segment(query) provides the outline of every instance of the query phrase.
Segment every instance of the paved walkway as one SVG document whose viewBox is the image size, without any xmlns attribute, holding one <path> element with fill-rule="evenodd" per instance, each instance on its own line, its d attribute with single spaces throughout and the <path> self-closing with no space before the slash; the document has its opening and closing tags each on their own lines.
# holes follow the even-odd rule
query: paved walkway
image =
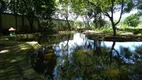
<svg viewBox="0 0 142 80">
<path fill-rule="evenodd" d="M 28 56 L 31 54 L 28 52 L 39 47 L 39 45 L 35 42 L 18 42 L 14 41 L 0 40 L 0 80 L 43 80 L 43 78 L 33 70 L 28 62 Z"/>
</svg>

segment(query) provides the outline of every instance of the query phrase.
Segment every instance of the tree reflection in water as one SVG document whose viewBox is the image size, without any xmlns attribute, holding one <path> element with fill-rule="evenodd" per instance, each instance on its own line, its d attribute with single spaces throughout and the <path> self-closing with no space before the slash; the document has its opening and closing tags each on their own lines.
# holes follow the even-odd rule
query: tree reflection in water
<svg viewBox="0 0 142 80">
<path fill-rule="evenodd" d="M 118 42 L 98 41 L 93 41 L 88 39 L 84 42 L 83 40 L 81 44 L 84 46 L 78 46 L 78 44 L 73 43 L 72 40 L 61 42 L 59 46 L 63 43 L 67 43 L 68 45 L 68 48 L 64 47 L 64 50 L 59 49 L 61 48 L 55 49 L 60 52 L 58 54 L 62 54 L 63 55 L 58 55 L 57 56 L 57 52 L 49 56 L 49 48 L 46 50 L 45 51 L 43 55 L 45 57 L 39 57 L 39 54 L 45 49 L 41 48 L 37 53 L 34 54 L 38 54 L 36 58 L 35 59 L 32 55 L 31 58 L 31 64 L 35 63 L 33 67 L 34 67 L 36 71 L 41 72 L 41 74 L 47 73 L 44 75 L 50 76 L 49 78 L 52 80 L 141 80 L 142 78 L 142 67 L 141 69 L 142 63 L 141 64 L 142 56 L 142 49 L 141 42 Z M 64 55 L 63 54 L 63 52 L 66 52 L 67 50 L 67 53 Z M 54 51 L 56 46 L 54 44 Z M 69 46 L 73 45 L 73 47 L 69 47 Z M 40 66 L 39 68 L 35 68 L 38 66 Z M 46 55 L 45 52 L 48 52 Z M 77 39 L 78 41 L 80 40 L 78 39 Z M 65 57 L 68 56 L 70 57 Z M 47 55 L 48 53 L 48 57 Z"/>
</svg>

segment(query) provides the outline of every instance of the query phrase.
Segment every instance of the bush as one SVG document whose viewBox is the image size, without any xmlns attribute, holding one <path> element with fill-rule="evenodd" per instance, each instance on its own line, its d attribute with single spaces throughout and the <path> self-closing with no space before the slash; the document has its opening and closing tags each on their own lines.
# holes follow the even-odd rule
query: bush
<svg viewBox="0 0 142 80">
<path fill-rule="evenodd" d="M 53 25 L 52 21 L 48 20 L 44 20 L 46 21 L 42 21 L 41 24 L 41 29 L 40 30 L 41 34 L 50 34 L 57 33 L 57 31 L 54 27 L 54 23 Z"/>
<path fill-rule="evenodd" d="M 5 35 L 9 35 L 9 33 L 8 29 L 3 28 L 0 30 L 1 34 Z"/>
<path fill-rule="evenodd" d="M 135 27 L 140 23 L 139 16 L 138 14 L 131 14 L 130 16 L 126 17 L 125 21 L 124 19 L 124 24 L 127 24 L 129 26 Z"/>
</svg>

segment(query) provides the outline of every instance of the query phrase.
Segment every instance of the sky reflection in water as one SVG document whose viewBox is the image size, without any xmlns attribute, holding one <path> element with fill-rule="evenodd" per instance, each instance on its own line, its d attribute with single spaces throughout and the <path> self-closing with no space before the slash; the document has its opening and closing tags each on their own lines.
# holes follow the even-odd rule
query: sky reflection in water
<svg viewBox="0 0 142 80">
<path fill-rule="evenodd" d="M 120 47 L 128 48 L 131 49 L 129 50 L 133 52 L 134 50 L 135 52 L 136 47 L 142 46 L 142 42 L 116 42 L 116 43 L 114 48 L 118 51 L 120 51 Z M 101 46 L 104 47 L 104 46 L 107 47 L 111 48 L 113 43 L 112 41 L 101 41 Z"/>
<path fill-rule="evenodd" d="M 64 41 L 59 43 L 60 44 L 55 44 L 53 45 L 54 53 L 58 56 L 67 56 L 68 54 L 69 58 L 76 49 L 88 50 L 92 49 L 96 49 L 96 46 L 94 46 L 98 44 L 92 40 L 88 39 L 85 35 L 80 33 L 76 33 L 75 35 L 74 33 L 73 40 Z M 120 54 L 121 52 L 121 48 L 128 48 L 131 52 L 135 52 L 135 49 L 138 47 L 142 46 L 142 42 L 115 42 L 115 44 L 114 49 L 118 51 Z M 113 44 L 113 42 L 111 41 L 100 41 L 101 47 L 111 48 Z M 113 53 L 114 56 L 116 56 L 116 53 Z"/>
<path fill-rule="evenodd" d="M 73 40 L 65 41 L 61 42 L 58 44 L 54 44 L 53 46 L 54 52 L 55 50 L 54 54 L 58 56 L 57 62 L 58 61 L 56 66 L 54 70 L 54 78 L 55 80 L 59 80 L 56 76 L 59 74 L 58 69 L 58 67 L 61 67 L 59 66 L 64 65 L 65 59 L 64 59 L 60 57 L 67 56 L 68 56 L 68 60 L 71 62 L 72 53 L 77 49 L 88 50 L 95 50 L 96 48 L 95 44 L 97 44 L 97 43 L 93 41 L 95 40 L 92 40 L 88 39 L 85 35 L 80 33 L 75 33 L 77 34 L 74 34 Z M 138 47 L 142 46 L 142 42 L 115 42 L 115 44 L 114 49 L 118 51 L 119 54 L 121 59 L 126 63 L 128 64 L 132 64 L 136 63 L 133 61 L 135 60 L 134 57 L 135 59 L 134 55 L 131 55 L 129 59 L 124 56 L 125 54 L 126 53 L 122 53 L 121 50 L 123 48 L 128 48 L 130 51 L 135 53 L 136 46 L 137 47 Z M 114 42 L 110 41 L 100 41 L 101 47 L 111 48 Z M 113 51 L 112 56 L 119 56 L 114 52 Z M 75 79 L 77 80 L 83 80 L 80 77 L 78 78 Z M 141 57 L 141 54 L 137 54 L 137 55 Z"/>
</svg>

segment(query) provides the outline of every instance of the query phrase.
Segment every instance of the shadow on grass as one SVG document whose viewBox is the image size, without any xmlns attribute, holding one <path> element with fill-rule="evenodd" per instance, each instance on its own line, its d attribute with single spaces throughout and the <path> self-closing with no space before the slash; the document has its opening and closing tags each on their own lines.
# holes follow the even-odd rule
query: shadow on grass
<svg viewBox="0 0 142 80">
<path fill-rule="evenodd" d="M 30 52 L 34 50 L 36 45 L 36 47 L 40 46 L 36 43 L 24 42 L 8 41 L 0 41 L 0 79 L 3 80 L 10 80 L 14 79 L 17 80 L 32 79 L 36 77 L 36 78 L 40 80 L 40 79 L 39 75 L 35 73 L 35 72 L 30 66 L 28 63 L 28 56 L 31 54 L 27 54 Z"/>
</svg>

